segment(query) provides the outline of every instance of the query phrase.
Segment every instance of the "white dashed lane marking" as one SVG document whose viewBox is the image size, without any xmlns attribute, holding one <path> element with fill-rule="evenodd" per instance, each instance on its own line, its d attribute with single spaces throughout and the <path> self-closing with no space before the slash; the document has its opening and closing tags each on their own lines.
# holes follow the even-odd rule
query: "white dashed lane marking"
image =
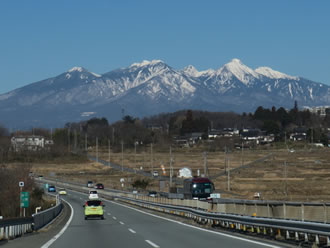
<svg viewBox="0 0 330 248">
<path fill-rule="evenodd" d="M 149 240 L 145 240 L 148 244 L 155 248 L 159 248 L 159 246 L 151 241 Z"/>
<path fill-rule="evenodd" d="M 134 230 L 129 228 L 128 230 L 132 233 L 135 234 L 137 232 L 135 231 Z"/>
<path fill-rule="evenodd" d="M 122 221 L 118 222 L 122 225 L 124 225 L 124 223 Z"/>
<path fill-rule="evenodd" d="M 118 218 L 114 217 L 112 218 L 115 220 Z"/>
</svg>

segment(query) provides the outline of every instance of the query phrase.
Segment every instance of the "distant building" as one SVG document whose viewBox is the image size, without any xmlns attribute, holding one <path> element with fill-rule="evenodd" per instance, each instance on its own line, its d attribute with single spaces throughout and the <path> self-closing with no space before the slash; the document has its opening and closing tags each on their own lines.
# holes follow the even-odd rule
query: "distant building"
<svg viewBox="0 0 330 248">
<path fill-rule="evenodd" d="M 291 139 L 289 140 L 298 141 L 302 141 L 307 139 L 307 128 L 301 127 L 294 129 L 292 133 L 291 133 L 289 138 Z"/>
<path fill-rule="evenodd" d="M 211 129 L 208 133 L 208 138 L 211 139 L 215 139 L 222 136 L 222 130 Z"/>
<path fill-rule="evenodd" d="M 325 117 L 325 116 L 330 114 L 330 106 L 325 106 L 309 107 L 305 107 L 307 106 L 303 107 L 305 110 L 309 110 L 312 113 L 317 114 L 323 117 Z"/>
<path fill-rule="evenodd" d="M 11 144 L 14 151 L 20 151 L 24 150 L 35 151 L 44 149 L 49 146 L 54 144 L 53 140 L 48 140 L 46 139 L 42 136 L 30 135 L 32 136 L 13 136 L 11 139 Z"/>
<path fill-rule="evenodd" d="M 269 143 L 274 142 L 275 138 L 275 137 L 273 134 L 267 135 L 265 131 L 261 131 L 260 129 L 243 129 L 240 134 L 242 139 L 243 140 L 247 142 L 254 142 L 257 144 L 265 144 Z"/>
</svg>

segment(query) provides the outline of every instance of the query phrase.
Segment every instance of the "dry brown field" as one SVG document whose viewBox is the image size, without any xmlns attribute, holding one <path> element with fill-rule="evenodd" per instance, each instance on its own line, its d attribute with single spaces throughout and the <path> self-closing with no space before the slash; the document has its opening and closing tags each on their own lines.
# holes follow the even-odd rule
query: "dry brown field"
<svg viewBox="0 0 330 248">
<path fill-rule="evenodd" d="M 234 150 L 227 153 L 223 151 L 207 152 L 206 157 L 207 170 L 206 174 L 211 176 L 231 169 L 247 164 L 271 154 L 273 155 L 264 162 L 254 163 L 249 168 L 244 168 L 226 175 L 220 176 L 213 180 L 216 188 L 226 198 L 235 198 L 252 199 L 255 192 L 261 192 L 261 198 L 266 200 L 311 201 L 325 201 L 330 202 L 330 154 L 330 148 L 312 148 L 305 145 L 292 151 L 288 149 L 254 149 Z M 139 175 L 117 171 L 98 163 L 92 162 L 84 163 L 58 164 L 34 164 L 32 170 L 37 174 L 56 177 L 85 184 L 89 180 L 96 182 L 102 182 L 106 187 L 118 189 L 132 190 L 131 183 L 137 179 L 144 179 Z M 151 153 L 151 147 L 137 149 L 136 155 L 134 149 L 125 149 L 123 153 L 110 153 L 110 161 L 114 163 L 139 170 L 149 171 L 156 170 L 162 174 L 161 165 L 165 167 L 167 176 L 169 173 L 170 155 L 168 150 L 158 150 L 156 146 Z M 172 163 L 175 176 L 180 168 L 189 167 L 196 176 L 198 170 L 204 175 L 205 155 L 202 147 L 195 148 L 177 148 L 172 150 Z M 108 148 L 98 150 L 98 157 L 108 162 L 109 158 Z M 151 181 L 148 190 L 159 190 L 159 180 L 144 178 Z M 124 188 L 120 183 L 121 178 L 125 179 Z M 89 154 L 96 155 L 96 151 L 91 150 Z"/>
</svg>

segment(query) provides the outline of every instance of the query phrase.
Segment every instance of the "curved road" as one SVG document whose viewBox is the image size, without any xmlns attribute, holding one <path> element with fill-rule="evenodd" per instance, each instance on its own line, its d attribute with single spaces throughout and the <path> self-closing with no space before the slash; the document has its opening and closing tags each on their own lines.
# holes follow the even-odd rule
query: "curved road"
<svg viewBox="0 0 330 248">
<path fill-rule="evenodd" d="M 65 230 L 62 235 L 41 247 L 46 248 L 48 247 L 53 248 L 76 247 L 84 248 L 97 247 L 123 247 L 146 248 L 159 247 L 180 248 L 187 247 L 191 248 L 216 247 L 278 247 L 278 246 L 221 233 L 205 230 L 161 217 L 111 201 L 103 200 L 105 204 L 105 220 L 84 220 L 84 203 L 87 198 L 87 194 L 78 193 L 69 191 L 65 199 L 69 202 L 73 209 L 73 213 L 72 220 Z"/>
</svg>

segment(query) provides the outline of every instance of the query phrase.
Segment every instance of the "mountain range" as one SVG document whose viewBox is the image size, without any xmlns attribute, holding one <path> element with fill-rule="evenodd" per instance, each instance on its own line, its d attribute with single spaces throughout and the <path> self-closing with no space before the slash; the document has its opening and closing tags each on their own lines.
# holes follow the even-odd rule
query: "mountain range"
<svg viewBox="0 0 330 248">
<path fill-rule="evenodd" d="M 330 86 L 300 77 L 290 76 L 267 67 L 260 67 L 254 70 L 245 65 L 238 59 L 234 59 L 216 70 L 212 69 L 201 71 L 190 65 L 181 70 L 176 70 L 160 60 L 144 61 L 140 63 L 135 63 L 128 67 L 117 69 L 101 75 L 91 72 L 82 67 L 75 67 L 57 76 L 27 85 L 4 94 L 0 95 L 0 123 L 11 128 L 52 127 L 60 127 L 69 122 L 75 122 L 94 117 L 105 117 L 111 122 L 121 119 L 123 115 L 130 115 L 139 118 L 165 112 L 171 112 L 183 109 L 192 109 L 216 111 L 254 112 L 258 106 L 292 108 L 296 99 L 300 106 L 315 106 L 330 105 Z"/>
</svg>

